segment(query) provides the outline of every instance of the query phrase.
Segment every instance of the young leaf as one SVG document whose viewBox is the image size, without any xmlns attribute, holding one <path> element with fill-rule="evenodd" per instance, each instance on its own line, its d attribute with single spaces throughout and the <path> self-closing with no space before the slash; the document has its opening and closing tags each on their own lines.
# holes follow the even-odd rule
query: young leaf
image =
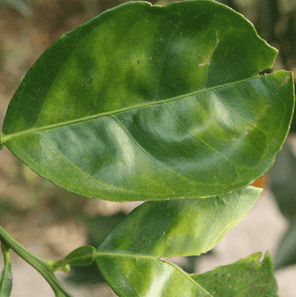
<svg viewBox="0 0 296 297">
<path fill-rule="evenodd" d="M 12 289 L 12 281 L 11 264 L 10 257 L 9 248 L 6 248 L 4 244 L 1 244 L 1 246 L 4 258 L 4 267 L 0 276 L 0 297 L 9 297 Z"/>
<path fill-rule="evenodd" d="M 198 283 L 210 293 L 214 296 L 225 296 L 232 297 L 244 296 L 253 297 L 277 297 L 278 288 L 276 280 L 273 273 L 272 261 L 267 251 L 262 263 L 260 263 L 261 253 L 256 253 L 240 260 L 233 264 L 219 267 L 211 271 L 201 274 L 196 274 L 191 276 L 194 281 Z"/>
<path fill-rule="evenodd" d="M 184 197 L 189 198 L 213 196 L 228 193 L 246 186 L 265 173 L 273 163 L 275 155 L 281 148 L 288 132 L 294 106 L 293 83 L 292 73 L 283 71 L 264 76 L 256 76 L 260 71 L 272 67 L 277 51 L 259 38 L 253 26 L 239 14 L 225 6 L 213 1 L 191 1 L 177 2 L 165 7 L 155 6 L 143 1 L 127 3 L 107 11 L 85 24 L 64 35 L 44 53 L 28 72 L 10 103 L 4 122 L 2 141 L 14 154 L 38 174 L 67 189 L 83 195 L 111 200 L 152 200 Z"/>
<path fill-rule="evenodd" d="M 73 251 L 68 255 L 66 256 L 64 260 L 68 265 L 79 266 L 87 266 L 91 264 L 92 264 L 95 259 L 96 253 L 96 249 L 92 246 L 82 246 Z"/>
<path fill-rule="evenodd" d="M 191 255 L 198 255 L 212 249 L 224 236 L 228 231 L 239 223 L 254 204 L 260 193 L 260 188 L 249 187 L 224 196 L 201 199 L 181 199 L 162 201 L 152 201 L 142 204 L 126 217 L 106 238 L 98 249 L 97 264 L 105 279 L 119 296 L 209 296 L 206 289 L 197 282 L 193 282 L 180 268 L 167 262 L 163 257 L 169 257 Z"/>
</svg>

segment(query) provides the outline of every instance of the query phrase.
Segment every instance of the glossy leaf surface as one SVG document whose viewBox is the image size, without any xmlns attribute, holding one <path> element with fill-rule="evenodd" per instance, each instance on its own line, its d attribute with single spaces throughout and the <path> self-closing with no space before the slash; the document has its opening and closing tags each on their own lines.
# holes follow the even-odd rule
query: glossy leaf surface
<svg viewBox="0 0 296 297">
<path fill-rule="evenodd" d="M 131 213 L 110 233 L 98 249 L 98 255 L 96 259 L 98 267 L 109 284 L 119 296 L 199 296 L 210 296 L 205 288 L 197 282 L 193 281 L 186 273 L 176 266 L 169 263 L 162 257 L 169 257 L 189 255 L 198 255 L 212 249 L 224 236 L 228 231 L 239 223 L 254 204 L 260 193 L 261 189 L 249 187 L 230 194 L 216 197 L 201 199 L 176 199 L 164 201 L 152 201 L 143 203 Z"/>
<path fill-rule="evenodd" d="M 262 70 L 272 67 L 277 51 L 258 37 L 252 25 L 239 14 L 221 4 L 211 1 L 187 1 L 174 3 L 166 7 L 153 6 L 146 2 L 130 2 L 108 11 L 63 36 L 45 52 L 29 71 L 12 99 L 7 112 L 3 128 L 2 142 L 20 159 L 38 174 L 67 189 L 87 196 L 115 200 L 150 200 L 186 197 L 205 197 L 223 194 L 247 186 L 270 168 L 287 135 L 294 105 L 293 84 L 291 73 L 283 71 L 264 76 L 255 76 Z"/>
<path fill-rule="evenodd" d="M 272 261 L 267 251 L 262 263 L 258 260 L 261 258 L 261 253 L 256 253 L 240 260 L 233 264 L 219 267 L 211 271 L 201 274 L 196 274 L 191 276 L 194 281 L 198 283 L 203 287 L 211 294 L 213 294 L 208 296 L 217 296 L 222 297 L 226 296 L 241 297 L 278 297 L 278 287 L 273 271 Z"/>
</svg>

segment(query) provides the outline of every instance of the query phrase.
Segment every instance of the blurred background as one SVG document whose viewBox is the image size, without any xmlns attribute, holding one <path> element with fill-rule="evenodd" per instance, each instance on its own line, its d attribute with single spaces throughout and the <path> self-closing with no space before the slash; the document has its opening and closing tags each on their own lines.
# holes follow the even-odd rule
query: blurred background
<svg viewBox="0 0 296 297">
<path fill-rule="evenodd" d="M 117 203 L 91 199 L 67 192 L 38 176 L 23 164 L 5 148 L 0 153 L 0 224 L 6 231 L 23 245 L 37 255 L 48 260 L 61 259 L 80 245 L 91 244 L 97 247 L 111 229 L 131 211 L 139 203 Z M 293 121 L 290 135 L 272 170 L 255 184 L 263 186 L 264 190 L 257 203 L 240 225 L 231 230 L 212 252 L 200 257 L 190 257 L 174 260 L 189 272 L 203 272 L 214 268 L 219 265 L 229 264 L 258 251 L 265 253 L 268 250 L 273 258 L 281 297 L 296 297 L 296 173 L 295 142 L 296 122 Z M 0 126 L 2 126 L 8 104 L 25 74 L 46 48 L 58 39 L 61 35 L 96 16 L 103 11 L 127 1 L 117 0 L 0 0 Z M 293 71 L 296 76 L 296 0 L 220 0 L 225 4 L 240 12 L 254 24 L 260 36 L 280 51 L 272 70 L 284 69 Z M 89 267 L 72 269 L 69 274 L 57 273 L 58 277 L 73 296 L 94 296 L 109 297 L 116 296 L 104 281 L 95 265 Z M 17 256 L 12 253 L 13 288 L 11 297 L 54 296 L 53 291 L 38 273 Z M 175 1 L 149 1 L 153 4 L 166 5 Z M 3 266 L 3 260 L 0 256 L 0 270 Z"/>
</svg>

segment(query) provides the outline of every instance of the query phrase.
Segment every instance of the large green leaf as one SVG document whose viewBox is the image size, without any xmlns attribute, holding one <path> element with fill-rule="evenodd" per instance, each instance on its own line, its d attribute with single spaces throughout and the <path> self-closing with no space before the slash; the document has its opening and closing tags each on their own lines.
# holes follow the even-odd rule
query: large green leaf
<svg viewBox="0 0 296 297">
<path fill-rule="evenodd" d="M 176 199 L 164 201 L 149 201 L 141 205 L 131 213 L 110 233 L 99 247 L 96 261 L 99 268 L 106 280 L 118 295 L 131 297 L 136 296 L 211 296 L 206 288 L 197 281 L 193 281 L 186 273 L 176 266 L 169 263 L 162 257 L 169 257 L 189 255 L 196 255 L 206 252 L 214 247 L 230 229 L 237 225 L 255 203 L 261 191 L 259 188 L 249 187 L 227 195 L 202 199 Z"/>
<path fill-rule="evenodd" d="M 256 75 L 262 70 L 272 67 L 277 51 L 257 36 L 253 26 L 239 14 L 221 4 L 211 1 L 187 1 L 174 3 L 166 7 L 153 6 L 146 2 L 130 2 L 108 11 L 63 36 L 41 56 L 29 71 L 11 101 L 4 121 L 2 141 L 15 155 L 40 175 L 67 189 L 84 195 L 112 200 L 150 200 L 185 197 L 204 197 L 223 194 L 245 187 L 268 170 L 272 164 L 287 135 L 294 105 L 292 74 L 284 71 L 265 76 Z"/>
</svg>

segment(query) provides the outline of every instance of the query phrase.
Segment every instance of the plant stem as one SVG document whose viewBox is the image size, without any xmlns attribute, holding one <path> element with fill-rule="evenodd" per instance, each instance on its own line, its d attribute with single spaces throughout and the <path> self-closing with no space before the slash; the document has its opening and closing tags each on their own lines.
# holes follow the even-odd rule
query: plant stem
<svg viewBox="0 0 296 297">
<path fill-rule="evenodd" d="M 52 288 L 56 295 L 56 297 L 71 297 L 71 295 L 65 290 L 57 279 L 53 272 L 54 268 L 50 264 L 49 262 L 35 255 L 20 244 L 14 239 L 0 226 L 0 238 L 1 242 L 5 244 L 6 246 L 10 248 L 16 253 L 30 265 L 34 268 L 42 275 Z"/>
</svg>

